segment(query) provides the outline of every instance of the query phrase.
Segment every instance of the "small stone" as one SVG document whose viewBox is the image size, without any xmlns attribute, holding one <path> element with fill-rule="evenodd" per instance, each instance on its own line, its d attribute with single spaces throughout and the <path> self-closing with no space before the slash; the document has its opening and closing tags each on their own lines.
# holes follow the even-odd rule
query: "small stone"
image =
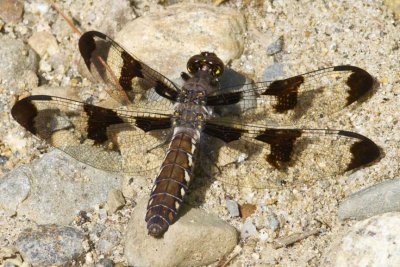
<svg viewBox="0 0 400 267">
<path fill-rule="evenodd" d="M 360 220 L 368 218 L 378 214 L 394 211 L 400 211 L 400 178 L 388 180 L 364 189 L 349 196 L 340 204 L 338 214 L 339 219 L 343 220 L 348 219 L 355 219 Z"/>
<path fill-rule="evenodd" d="M 280 78 L 285 75 L 284 69 L 284 65 L 280 63 L 276 63 L 269 66 L 264 73 L 264 79 L 267 81 L 271 81 Z"/>
<path fill-rule="evenodd" d="M 257 235 L 257 231 L 256 227 L 249 218 L 248 220 L 246 220 L 242 227 L 241 232 L 241 238 L 245 239 L 246 238 Z"/>
<path fill-rule="evenodd" d="M 126 202 L 121 191 L 116 189 L 114 189 L 110 191 L 108 195 L 107 204 L 106 209 L 107 207 L 107 212 L 110 214 L 114 213 L 125 205 Z"/>
<path fill-rule="evenodd" d="M 98 213 L 99 215 L 99 219 L 101 220 L 105 220 L 107 217 L 107 213 L 106 209 L 99 209 Z"/>
<path fill-rule="evenodd" d="M 269 226 L 271 229 L 271 230 L 275 231 L 279 229 L 280 223 L 278 218 L 276 214 L 275 213 L 271 213 L 269 214 L 268 214 L 267 218 L 269 225 Z"/>
<path fill-rule="evenodd" d="M 138 203 L 134 210 L 126 232 L 124 252 L 129 264 L 133 266 L 201 266 L 211 264 L 231 252 L 237 244 L 238 238 L 236 229 L 220 219 L 216 216 L 205 212 L 200 209 L 194 208 L 187 209 L 184 204 L 180 211 L 181 215 L 175 223 L 171 225 L 162 238 L 158 239 L 148 235 L 144 218 L 146 213 L 147 199 L 142 199 Z"/>
<path fill-rule="evenodd" d="M 28 39 L 28 43 L 37 54 L 41 57 L 42 57 L 46 54 L 50 55 L 51 56 L 56 54 L 59 52 L 59 48 L 56 39 L 51 33 L 47 32 L 36 32 Z"/>
<path fill-rule="evenodd" d="M 111 259 L 105 258 L 101 259 L 98 263 L 96 263 L 95 267 L 114 267 L 114 263 Z"/>
<path fill-rule="evenodd" d="M 28 176 L 30 172 L 29 168 L 22 166 L 17 168 L 10 172 L 0 179 L 0 208 L 1 208 L 7 211 L 9 215 L 15 214 L 19 204 L 23 202 L 29 194 L 31 186 L 30 181 Z"/>
<path fill-rule="evenodd" d="M 256 210 L 256 206 L 253 204 L 244 204 L 240 206 L 240 214 L 243 219 L 245 219 L 251 216 Z"/>
<path fill-rule="evenodd" d="M 0 165 L 4 165 L 8 160 L 8 157 L 4 156 L 0 156 Z"/>
<path fill-rule="evenodd" d="M 31 4 L 31 8 L 33 13 L 37 13 L 41 15 L 43 15 L 47 13 L 50 8 L 50 6 L 49 4 L 45 2 L 41 3 L 42 2 L 35 3 L 37 2 L 32 2 Z"/>
<path fill-rule="evenodd" d="M 42 72 L 50 72 L 52 70 L 52 66 L 45 60 L 41 60 L 39 64 L 39 70 Z"/>
<path fill-rule="evenodd" d="M 254 261 L 256 261 L 260 259 L 260 255 L 257 253 L 252 253 L 251 256 Z"/>
<path fill-rule="evenodd" d="M 72 227 L 67 226 L 45 225 L 41 225 L 36 230 L 28 229 L 24 230 L 19 236 L 16 242 L 16 247 L 21 254 L 24 260 L 35 266 L 40 266 L 61 265 L 66 264 L 79 257 L 84 253 L 84 250 L 82 244 L 85 238 L 82 232 Z"/>
<path fill-rule="evenodd" d="M 283 36 L 280 36 L 279 38 L 270 44 L 267 48 L 267 54 L 269 55 L 273 55 L 278 53 L 282 51 L 283 46 L 284 42 L 284 40 Z"/>
<path fill-rule="evenodd" d="M 231 217 L 238 217 L 240 214 L 239 210 L 239 206 L 237 202 L 233 200 L 228 200 L 230 199 L 226 200 L 226 206 Z"/>
<path fill-rule="evenodd" d="M 24 6 L 23 1 L 19 0 L 1 0 L 0 3 L 0 17 L 7 23 L 11 23 L 15 24 L 21 21 L 22 15 L 24 11 Z"/>
</svg>

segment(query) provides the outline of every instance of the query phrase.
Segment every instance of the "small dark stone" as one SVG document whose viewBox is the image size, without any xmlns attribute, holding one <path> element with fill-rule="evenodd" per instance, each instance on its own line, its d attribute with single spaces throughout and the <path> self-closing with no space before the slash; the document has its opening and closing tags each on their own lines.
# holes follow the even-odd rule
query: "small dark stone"
<svg viewBox="0 0 400 267">
<path fill-rule="evenodd" d="M 114 266 L 114 262 L 111 260 L 107 258 L 104 258 L 100 260 L 95 266 L 96 267 L 112 267 Z"/>
<path fill-rule="evenodd" d="M 8 157 L 4 156 L 0 156 L 0 165 L 4 165 L 8 160 Z"/>
</svg>

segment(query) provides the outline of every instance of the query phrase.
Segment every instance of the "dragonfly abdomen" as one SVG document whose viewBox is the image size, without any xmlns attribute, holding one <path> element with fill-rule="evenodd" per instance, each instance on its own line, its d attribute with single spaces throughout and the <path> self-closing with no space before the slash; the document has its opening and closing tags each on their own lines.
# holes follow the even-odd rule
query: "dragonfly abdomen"
<svg viewBox="0 0 400 267">
<path fill-rule="evenodd" d="M 184 197 L 188 189 L 189 184 L 192 178 L 193 166 L 199 138 L 199 131 L 183 127 L 179 127 L 175 129 L 170 146 L 167 152 L 159 173 L 156 179 L 148 204 L 146 216 L 147 227 L 150 235 L 157 237 L 162 236 L 167 230 L 169 226 L 175 221 Z"/>
</svg>

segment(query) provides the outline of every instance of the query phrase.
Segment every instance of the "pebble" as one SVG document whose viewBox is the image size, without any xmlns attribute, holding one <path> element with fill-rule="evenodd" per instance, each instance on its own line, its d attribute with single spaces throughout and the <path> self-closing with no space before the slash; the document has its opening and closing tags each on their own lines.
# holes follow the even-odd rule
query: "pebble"
<svg viewBox="0 0 400 267">
<path fill-rule="evenodd" d="M 264 79 L 267 81 L 271 81 L 280 78 L 285 75 L 284 69 L 284 65 L 281 63 L 276 63 L 267 67 L 266 71 L 264 73 Z"/>
<path fill-rule="evenodd" d="M 114 213 L 125 205 L 126 202 L 124 197 L 121 191 L 116 189 L 113 189 L 109 192 L 107 200 L 107 204 L 106 208 L 108 213 L 110 214 Z"/>
<path fill-rule="evenodd" d="M 37 78 L 35 79 L 28 73 L 36 73 L 38 68 L 38 60 L 37 56 L 34 51 L 24 44 L 22 40 L 17 40 L 9 38 L 6 36 L 0 36 L 0 80 L 6 87 L 9 86 L 13 90 L 17 90 L 24 89 L 26 86 L 31 88 L 37 86 Z"/>
<path fill-rule="evenodd" d="M 340 220 L 351 219 L 362 220 L 371 217 L 375 215 L 393 211 L 400 211 L 400 178 L 395 178 L 397 179 L 388 180 L 364 189 L 349 196 L 344 200 L 342 202 L 339 206 L 338 216 Z"/>
<path fill-rule="evenodd" d="M 20 203 L 25 200 L 29 193 L 31 188 L 29 177 L 30 169 L 24 166 L 22 166 L 15 169 L 11 172 L 7 174 L 0 179 L 0 208 L 4 209 L 10 216 L 15 214 Z"/>
<path fill-rule="evenodd" d="M 50 33 L 48 32 L 36 32 L 28 39 L 28 43 L 37 54 L 41 57 L 42 57 L 46 54 L 50 56 L 54 55 L 58 53 L 59 53 L 59 49 L 56 38 Z"/>
<path fill-rule="evenodd" d="M 180 77 L 181 71 L 185 70 L 188 58 L 202 51 L 209 51 L 214 52 L 225 62 L 235 58 L 239 58 L 243 51 L 244 45 L 245 19 L 242 13 L 234 9 L 226 7 L 217 7 L 204 4 L 186 4 L 177 4 L 170 6 L 161 12 L 146 15 L 134 20 L 126 25 L 115 37 L 116 41 L 140 59 L 144 59 L 148 65 L 157 70 L 161 70 L 165 76 L 175 78 Z M 130 38 L 133 36 L 141 36 L 141 38 Z M 176 27 L 176 25 L 181 25 L 184 27 Z M 161 61 L 159 55 L 163 55 Z M 188 24 L 187 21 L 193 22 Z"/>
<path fill-rule="evenodd" d="M 278 230 L 280 226 L 280 223 L 278 218 L 276 214 L 272 212 L 267 215 L 267 219 L 269 224 L 270 229 L 274 231 Z"/>
<path fill-rule="evenodd" d="M 111 259 L 105 258 L 103 259 L 102 259 L 97 263 L 96 263 L 95 267 L 114 267 L 114 263 Z"/>
<path fill-rule="evenodd" d="M 7 162 L 9 158 L 5 156 L 0 156 L 0 165 L 3 165 Z"/>
<path fill-rule="evenodd" d="M 239 206 L 237 202 L 233 200 L 228 199 L 227 201 L 226 199 L 226 206 L 231 217 L 238 217 L 240 214 L 239 210 Z"/>
<path fill-rule="evenodd" d="M 366 220 L 358 222 L 354 224 L 345 236 L 335 243 L 327 250 L 327 254 L 323 264 L 320 266 L 348 267 L 353 266 L 400 266 L 400 254 L 398 253 L 400 249 L 400 231 L 398 226 L 400 225 L 400 213 L 394 212 L 375 216 Z"/>
<path fill-rule="evenodd" d="M 132 214 L 131 220 L 126 231 L 125 245 L 124 252 L 129 264 L 135 266 L 200 266 L 210 264 L 216 261 L 231 252 L 237 244 L 238 240 L 238 235 L 236 229 L 220 219 L 216 216 L 205 212 L 200 209 L 194 208 L 189 208 L 184 205 L 180 212 L 181 216 L 168 230 L 161 239 L 157 239 L 147 234 L 146 224 L 144 219 L 148 199 L 143 199 L 139 201 Z"/>
<path fill-rule="evenodd" d="M 26 229 L 20 234 L 16 242 L 16 248 L 21 254 L 24 260 L 35 266 L 40 266 L 61 265 L 66 264 L 79 257 L 84 253 L 84 250 L 82 244 L 85 238 L 84 234 L 80 231 L 72 227 L 66 226 L 46 225 L 42 225 L 35 229 Z"/>
<path fill-rule="evenodd" d="M 119 187 L 119 182 L 120 176 L 96 169 L 78 162 L 59 150 L 53 150 L 31 164 L 25 165 L 31 181 L 31 187 L 29 195 L 23 202 L 19 204 L 17 212 L 19 216 L 24 216 L 40 224 L 49 224 L 53 223 L 62 224 L 68 224 L 74 220 L 79 211 L 89 209 L 105 201 L 110 189 Z M 9 174 L 11 180 L 19 173 L 14 171 Z"/>
<path fill-rule="evenodd" d="M 241 231 L 241 238 L 244 239 L 250 237 L 255 236 L 257 235 L 257 231 L 256 227 L 252 222 L 250 219 L 247 219 L 243 225 Z"/>
<path fill-rule="evenodd" d="M 1 0 L 0 3 L 0 18 L 6 22 L 6 23 L 10 23 L 15 24 L 21 21 L 24 10 L 24 6 L 23 1 L 19 0 Z"/>
<path fill-rule="evenodd" d="M 272 55 L 276 54 L 282 51 L 284 42 L 284 38 L 285 37 L 281 36 L 279 38 L 270 44 L 267 48 L 267 54 L 271 56 Z"/>
<path fill-rule="evenodd" d="M 247 203 L 240 206 L 240 214 L 243 219 L 245 219 L 251 216 L 256 210 L 256 205 L 252 204 L 249 204 Z"/>
</svg>

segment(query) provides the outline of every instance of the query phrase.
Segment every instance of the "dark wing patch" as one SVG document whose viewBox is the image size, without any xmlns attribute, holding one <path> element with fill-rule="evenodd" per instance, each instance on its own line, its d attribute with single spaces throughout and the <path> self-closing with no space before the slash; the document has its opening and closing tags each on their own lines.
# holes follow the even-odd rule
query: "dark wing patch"
<svg viewBox="0 0 400 267">
<path fill-rule="evenodd" d="M 128 110 L 108 109 L 80 102 L 58 97 L 37 95 L 25 98 L 19 101 L 13 106 L 11 113 L 14 119 L 29 131 L 47 142 L 51 145 L 63 151 L 79 161 L 100 169 L 111 171 L 118 171 L 143 175 L 149 174 L 154 175 L 159 167 L 167 147 L 164 143 L 169 136 L 171 120 L 168 114 L 146 112 L 141 110 Z"/>
<path fill-rule="evenodd" d="M 275 112 L 282 113 L 295 108 L 296 107 L 299 91 L 300 86 L 304 83 L 304 76 L 296 76 L 294 77 L 283 80 L 273 81 L 269 86 L 261 95 L 265 95 L 276 96 L 276 103 L 274 106 Z"/>
<path fill-rule="evenodd" d="M 272 128 L 267 126 L 247 124 L 219 119 L 215 119 L 206 125 L 204 132 L 213 137 L 204 142 L 207 147 L 203 149 L 203 153 L 208 155 L 202 158 L 213 163 L 209 166 L 218 165 L 219 169 L 239 163 L 236 170 L 228 175 L 215 172 L 217 179 L 233 185 L 257 188 L 264 188 L 277 185 L 277 181 L 283 181 L 290 182 L 290 178 L 302 181 L 314 181 L 324 177 L 340 174 L 360 168 L 373 163 L 381 157 L 381 150 L 374 142 L 362 135 L 353 132 L 325 129 L 293 129 L 281 127 Z M 248 175 L 243 176 L 244 172 Z"/>
<path fill-rule="evenodd" d="M 113 40 L 104 34 L 96 31 L 90 31 L 83 34 L 79 41 L 79 48 L 86 65 L 91 72 L 98 76 L 109 86 L 108 93 L 114 98 L 121 103 L 134 102 L 135 98 L 138 94 L 144 95 L 146 91 L 143 87 L 136 83 L 136 78 L 140 79 L 147 88 L 157 87 L 151 94 L 157 94 L 170 100 L 175 101 L 178 95 L 179 89 L 177 86 L 164 76 L 151 68 L 125 50 Z M 150 97 L 154 100 L 155 96 Z"/>
<path fill-rule="evenodd" d="M 373 90 L 374 84 L 374 79 L 369 73 L 360 68 L 352 66 L 336 66 L 307 73 L 282 80 L 270 81 L 248 84 L 241 86 L 223 88 L 219 91 L 213 94 L 207 96 L 207 105 L 219 107 L 218 106 L 238 104 L 237 105 L 241 110 L 233 115 L 241 117 L 247 121 L 253 117 L 260 119 L 271 118 L 278 122 L 283 123 L 289 121 L 304 119 L 309 120 L 331 115 L 331 114 L 344 108 L 355 102 L 360 101 Z"/>
<path fill-rule="evenodd" d="M 262 133 L 256 136 L 255 139 L 269 144 L 271 149 L 270 153 L 267 157 L 267 162 L 277 169 L 280 169 L 283 164 L 288 163 L 292 160 L 292 154 L 295 142 L 301 135 L 301 130 L 295 129 L 265 129 Z"/>
</svg>

